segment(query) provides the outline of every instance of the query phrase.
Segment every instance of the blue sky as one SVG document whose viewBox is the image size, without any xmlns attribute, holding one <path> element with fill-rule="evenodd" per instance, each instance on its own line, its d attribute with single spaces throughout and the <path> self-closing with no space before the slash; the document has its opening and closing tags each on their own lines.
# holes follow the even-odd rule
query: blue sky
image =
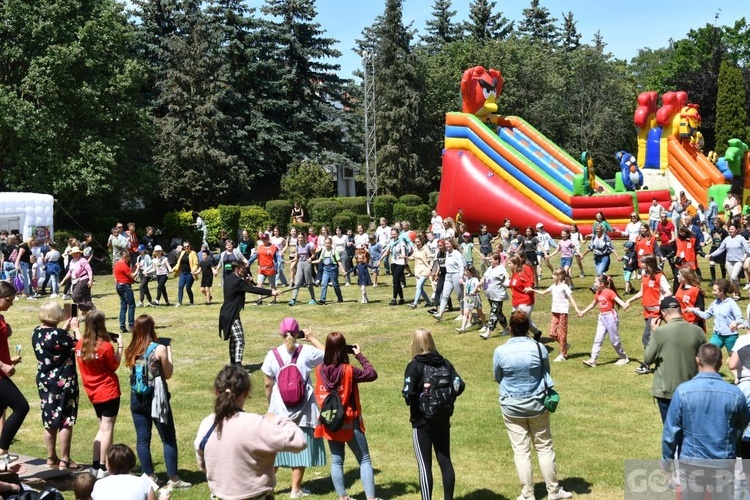
<svg viewBox="0 0 750 500">
<path fill-rule="evenodd" d="M 685 0 L 681 2 L 636 0 L 542 0 L 541 5 L 548 8 L 553 16 L 560 20 L 563 14 L 572 11 L 577 22 L 577 26 L 585 42 L 590 42 L 596 32 L 600 31 L 607 45 L 606 49 L 616 57 L 629 60 L 637 54 L 638 49 L 646 47 L 658 48 L 667 46 L 670 38 L 677 40 L 685 37 L 688 31 L 714 22 L 715 16 L 719 13 L 718 25 L 733 25 L 736 19 L 750 16 L 748 0 Z M 361 65 L 360 57 L 352 51 L 355 40 L 360 37 L 363 28 L 370 25 L 378 14 L 384 11 L 385 0 L 317 0 L 318 21 L 328 36 L 339 40 L 337 47 L 343 54 L 337 62 L 342 66 L 341 76 L 348 77 Z M 434 0 L 404 0 L 403 15 L 405 23 L 413 22 L 413 27 L 423 32 L 426 20 L 430 18 Z M 496 8 L 511 20 L 519 20 L 522 16 L 522 10 L 530 5 L 530 0 L 497 0 Z M 453 0 L 452 8 L 457 11 L 456 19 L 462 21 L 468 18 L 469 0 Z M 263 0 L 248 0 L 248 5 L 257 7 L 263 4 Z"/>
</svg>

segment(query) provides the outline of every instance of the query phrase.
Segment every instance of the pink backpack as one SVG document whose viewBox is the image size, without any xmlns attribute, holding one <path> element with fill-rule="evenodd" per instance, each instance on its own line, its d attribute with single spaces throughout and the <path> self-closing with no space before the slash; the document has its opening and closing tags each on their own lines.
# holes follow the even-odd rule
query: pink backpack
<svg viewBox="0 0 750 500">
<path fill-rule="evenodd" d="M 296 364 L 298 358 L 302 348 L 299 344 L 295 350 L 289 363 L 284 364 L 277 348 L 273 349 L 274 356 L 275 356 L 280 368 L 276 381 L 282 400 L 288 409 L 295 407 L 305 400 L 306 392 L 306 382 Z"/>
</svg>

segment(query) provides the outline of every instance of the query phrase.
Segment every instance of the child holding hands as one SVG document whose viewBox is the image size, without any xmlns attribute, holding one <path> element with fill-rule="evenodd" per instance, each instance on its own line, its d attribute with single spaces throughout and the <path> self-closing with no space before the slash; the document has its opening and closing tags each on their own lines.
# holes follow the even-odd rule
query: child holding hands
<svg viewBox="0 0 750 500">
<path fill-rule="evenodd" d="M 567 341 L 568 329 L 568 316 L 571 303 L 578 314 L 582 314 L 573 297 L 571 287 L 565 282 L 569 280 L 568 271 L 562 268 L 558 268 L 553 271 L 553 277 L 554 283 L 543 291 L 536 291 L 541 295 L 552 294 L 550 333 L 551 338 L 557 340 L 560 346 L 560 354 L 555 358 L 555 362 L 565 361 L 568 356 L 569 345 Z"/>
<path fill-rule="evenodd" d="M 590 358 L 582 362 L 587 366 L 596 368 L 596 361 L 601 349 L 605 334 L 609 334 L 609 339 L 619 358 L 615 365 L 626 365 L 629 360 L 623 348 L 619 334 L 619 319 L 615 307 L 617 305 L 627 310 L 629 304 L 622 300 L 617 293 L 612 278 L 605 274 L 600 274 L 595 281 L 595 298 L 584 310 L 578 312 L 578 316 L 582 317 L 597 305 L 600 311 L 597 328 Z"/>
</svg>

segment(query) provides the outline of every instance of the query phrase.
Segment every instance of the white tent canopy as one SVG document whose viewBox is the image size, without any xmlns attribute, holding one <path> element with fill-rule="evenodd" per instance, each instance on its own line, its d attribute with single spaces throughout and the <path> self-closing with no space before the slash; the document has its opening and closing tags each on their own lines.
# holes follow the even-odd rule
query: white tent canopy
<svg viewBox="0 0 750 500">
<path fill-rule="evenodd" d="M 39 237 L 46 233 L 51 238 L 53 234 L 53 213 L 54 199 L 52 195 L 35 193 L 9 192 L 1 192 L 0 197 L 0 229 L 11 230 L 16 229 L 27 239 L 33 235 Z"/>
</svg>

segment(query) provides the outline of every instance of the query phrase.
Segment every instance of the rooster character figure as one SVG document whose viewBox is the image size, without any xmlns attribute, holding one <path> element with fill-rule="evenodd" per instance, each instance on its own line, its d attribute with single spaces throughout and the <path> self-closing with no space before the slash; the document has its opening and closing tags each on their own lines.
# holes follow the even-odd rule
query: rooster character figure
<svg viewBox="0 0 750 500">
<path fill-rule="evenodd" d="M 620 163 L 623 184 L 627 190 L 632 191 L 640 189 L 643 185 L 643 175 L 639 167 L 638 167 L 636 158 L 631 154 L 624 151 L 619 151 L 615 156 Z"/>
<path fill-rule="evenodd" d="M 498 114 L 497 99 L 502 90 L 503 84 L 503 78 L 501 72 L 495 69 L 485 70 L 481 65 L 467 69 L 464 73 L 461 82 L 462 106 L 462 112 L 473 114 L 486 123 L 497 124 Z"/>
</svg>

